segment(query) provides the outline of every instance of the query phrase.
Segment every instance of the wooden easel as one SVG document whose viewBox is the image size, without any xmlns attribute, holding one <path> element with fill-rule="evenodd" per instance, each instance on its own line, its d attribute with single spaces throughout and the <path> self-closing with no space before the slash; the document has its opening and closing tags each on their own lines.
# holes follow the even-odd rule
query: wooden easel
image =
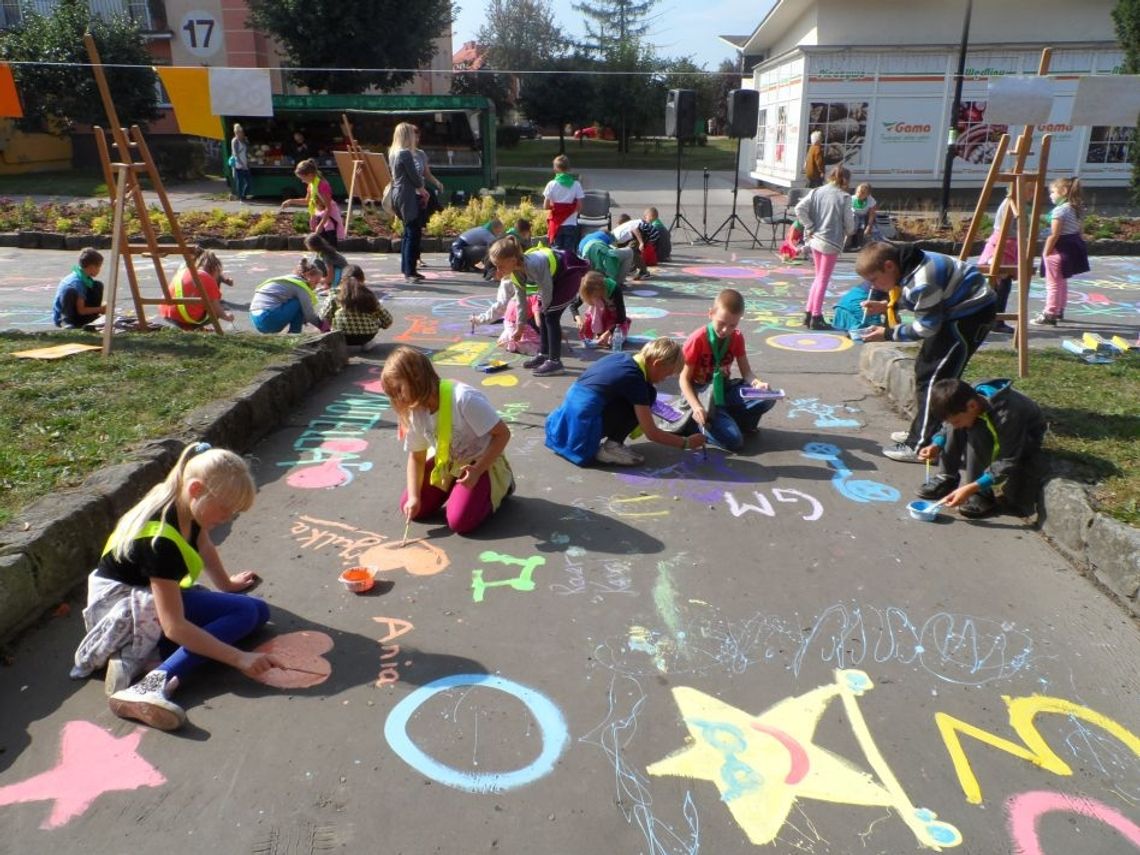
<svg viewBox="0 0 1140 855">
<path fill-rule="evenodd" d="M 383 154 L 365 151 L 355 139 L 352 127 L 346 114 L 342 114 L 341 125 L 348 150 L 334 152 L 339 171 L 348 191 L 348 196 L 345 219 L 346 223 L 351 219 L 351 212 L 354 198 L 359 197 L 364 205 L 379 204 L 385 189 L 392 179 Z"/>
<path fill-rule="evenodd" d="M 1031 148 L 1035 125 L 1025 125 L 1013 149 L 1009 150 L 1010 137 L 1007 133 L 1001 137 L 963 243 L 959 259 L 967 261 L 995 186 L 1006 183 L 1012 187 L 1011 206 L 1019 213 L 1016 218 L 1018 261 L 1016 267 L 1003 263 L 1003 248 L 1010 229 L 1010 216 L 1003 216 L 1001 222 L 995 224 L 998 234 L 994 256 L 986 273 L 992 284 L 1008 275 L 1017 275 L 1017 312 L 998 314 L 998 320 L 1012 320 L 1015 324 L 1014 345 L 1018 352 L 1018 373 L 1021 378 L 1028 376 L 1028 295 L 1033 272 L 1032 263 L 1037 254 L 1039 221 L 1046 193 L 1048 161 L 1052 135 L 1042 135 L 1036 170 L 1026 170 L 1025 165 Z M 1050 65 L 1052 48 L 1045 48 L 1042 52 L 1038 72 L 1039 76 L 1047 75 Z M 1024 211 L 1024 205 L 1030 199 L 1032 203 L 1028 223 Z M 1008 170 L 1003 167 L 1008 154 L 1014 159 Z"/>
<path fill-rule="evenodd" d="M 132 125 L 129 130 L 121 126 L 110 94 L 100 56 L 90 33 L 85 33 L 84 41 L 110 127 L 111 143 L 102 127 L 94 126 L 93 131 L 104 174 L 110 193 L 113 216 L 111 267 L 111 282 L 104 333 L 103 354 L 109 355 L 113 324 L 119 260 L 123 262 L 135 307 L 138 330 L 149 329 L 145 313 L 145 305 L 202 305 L 217 334 L 222 334 L 223 330 L 203 287 L 194 262 L 194 253 L 187 245 L 140 127 Z M 168 255 L 181 255 L 199 295 L 175 299 L 171 297 L 161 259 Z M 160 246 L 142 191 L 140 176 L 146 174 L 159 201 L 176 245 Z M 141 294 L 133 260 L 135 255 L 151 257 L 163 295 L 162 299 L 144 298 Z M 145 243 L 131 244 L 127 233 L 125 208 L 129 197 L 138 218 Z M 119 156 L 112 161 L 112 148 Z"/>
</svg>

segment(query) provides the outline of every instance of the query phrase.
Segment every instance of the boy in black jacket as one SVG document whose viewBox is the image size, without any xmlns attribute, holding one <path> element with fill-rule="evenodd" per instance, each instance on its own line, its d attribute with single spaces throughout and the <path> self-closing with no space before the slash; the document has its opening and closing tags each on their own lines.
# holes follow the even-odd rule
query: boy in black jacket
<svg viewBox="0 0 1140 855">
<path fill-rule="evenodd" d="M 943 379 L 933 384 L 931 392 L 931 414 L 944 422 L 942 429 L 918 454 L 921 460 L 941 461 L 940 474 L 917 490 L 918 497 L 932 500 L 946 498 L 945 505 L 958 508 L 964 518 L 981 518 L 993 512 L 997 504 L 996 495 L 1012 512 L 1030 514 L 1035 503 L 1040 467 L 1038 456 L 1047 424 L 1038 404 L 1013 389 L 1011 380 L 986 380 L 973 387 L 960 379 Z M 966 483 L 960 486 L 959 472 L 964 463 Z"/>
</svg>

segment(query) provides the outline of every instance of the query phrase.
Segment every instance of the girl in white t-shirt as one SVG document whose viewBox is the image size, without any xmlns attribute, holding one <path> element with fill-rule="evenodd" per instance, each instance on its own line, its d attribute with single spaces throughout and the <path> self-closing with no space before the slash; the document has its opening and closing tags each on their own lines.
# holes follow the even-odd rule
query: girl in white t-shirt
<svg viewBox="0 0 1140 855">
<path fill-rule="evenodd" d="M 483 394 L 464 383 L 440 379 L 428 357 L 409 347 L 398 347 L 386 360 L 381 377 L 383 388 L 399 418 L 399 437 L 403 439 L 408 453 L 406 487 L 400 499 L 400 509 L 408 520 L 428 517 L 444 507 L 448 526 L 459 535 L 471 532 L 497 510 L 502 500 L 514 490 L 513 472 L 503 452 L 511 437 L 510 431 Z"/>
</svg>

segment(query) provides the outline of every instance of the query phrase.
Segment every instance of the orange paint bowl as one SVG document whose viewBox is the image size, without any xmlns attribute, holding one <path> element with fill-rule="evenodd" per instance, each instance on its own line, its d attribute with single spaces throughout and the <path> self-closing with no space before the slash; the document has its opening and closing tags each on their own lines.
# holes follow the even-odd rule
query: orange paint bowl
<svg viewBox="0 0 1140 855">
<path fill-rule="evenodd" d="M 371 570 L 366 567 L 359 566 L 347 569 L 339 575 L 339 580 L 349 592 L 360 594 L 366 592 L 374 586 L 374 577 Z"/>
</svg>

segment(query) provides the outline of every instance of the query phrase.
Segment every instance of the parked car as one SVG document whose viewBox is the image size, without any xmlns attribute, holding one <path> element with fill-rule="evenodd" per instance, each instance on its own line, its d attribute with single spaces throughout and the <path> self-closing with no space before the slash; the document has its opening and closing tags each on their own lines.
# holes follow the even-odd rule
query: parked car
<svg viewBox="0 0 1140 855">
<path fill-rule="evenodd" d="M 534 122 L 527 120 L 518 123 L 513 126 L 518 132 L 521 139 L 541 139 L 541 133 L 537 125 Z"/>
<path fill-rule="evenodd" d="M 608 128 L 599 128 L 596 126 L 587 126 L 574 131 L 573 136 L 576 139 L 596 139 L 613 140 L 616 138 L 612 129 Z"/>
</svg>

